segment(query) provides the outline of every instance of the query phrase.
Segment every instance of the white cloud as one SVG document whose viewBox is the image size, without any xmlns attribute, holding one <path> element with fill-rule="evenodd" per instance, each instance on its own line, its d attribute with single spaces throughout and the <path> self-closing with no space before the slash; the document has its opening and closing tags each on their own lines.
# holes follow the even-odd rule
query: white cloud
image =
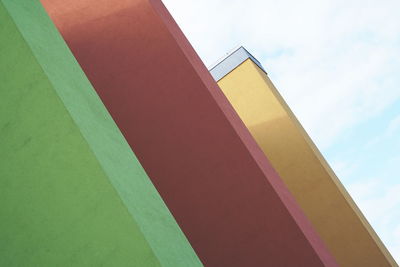
<svg viewBox="0 0 400 267">
<path fill-rule="evenodd" d="M 376 136 L 367 143 L 366 142 L 365 147 L 366 149 L 370 149 L 379 144 L 383 144 L 386 141 L 392 139 L 390 138 L 395 138 L 400 135 L 400 115 L 398 115 L 389 122 L 386 128 L 382 129 L 380 134 Z M 392 142 L 393 147 L 394 146 L 400 146 L 400 140 L 398 139 L 397 141 Z"/>
<path fill-rule="evenodd" d="M 390 122 L 386 132 L 385 136 L 390 137 L 391 137 L 397 133 L 398 132 L 400 132 L 400 115 L 399 115 Z"/>
</svg>

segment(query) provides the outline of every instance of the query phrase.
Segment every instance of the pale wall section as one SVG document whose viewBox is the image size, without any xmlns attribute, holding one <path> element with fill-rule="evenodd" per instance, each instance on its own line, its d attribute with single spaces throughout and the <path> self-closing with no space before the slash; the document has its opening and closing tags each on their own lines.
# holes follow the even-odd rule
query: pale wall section
<svg viewBox="0 0 400 267">
<path fill-rule="evenodd" d="M 372 266 L 396 266 L 393 259 L 324 159 L 276 89 L 265 72 L 258 67 L 252 60 L 248 59 L 217 82 L 266 155 L 312 223 L 338 262 L 342 266 Z"/>
</svg>

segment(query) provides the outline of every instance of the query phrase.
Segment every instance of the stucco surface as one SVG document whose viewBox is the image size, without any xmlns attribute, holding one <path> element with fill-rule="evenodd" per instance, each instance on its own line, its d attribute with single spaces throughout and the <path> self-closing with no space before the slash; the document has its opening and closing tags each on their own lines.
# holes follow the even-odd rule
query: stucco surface
<svg viewBox="0 0 400 267">
<path fill-rule="evenodd" d="M 335 262 L 283 184 L 186 39 L 160 1 L 134 0 L 109 1 L 103 0 L 71 0 L 67 5 L 62 0 L 41 0 L 76 58 L 112 116 L 203 263 L 208 266 L 334 266 Z"/>
<path fill-rule="evenodd" d="M 0 1 L 0 209 L 0 266 L 196 266 L 201 265 L 189 244 L 102 103 L 39 2 L 35 1 L 11 1 Z"/>
<path fill-rule="evenodd" d="M 252 60 L 248 59 L 218 82 L 219 85 L 271 163 L 285 183 L 327 246 L 341 266 L 397 266 L 389 253 L 359 210 L 319 151 L 300 124 L 266 74 Z"/>
</svg>

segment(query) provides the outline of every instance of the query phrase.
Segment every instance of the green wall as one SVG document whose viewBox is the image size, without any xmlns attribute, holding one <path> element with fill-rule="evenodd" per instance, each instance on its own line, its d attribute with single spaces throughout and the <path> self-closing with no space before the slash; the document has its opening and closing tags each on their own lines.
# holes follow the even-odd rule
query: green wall
<svg viewBox="0 0 400 267">
<path fill-rule="evenodd" d="M 200 262 L 139 163 L 45 12 L 37 1 L 11 0 L 0 1 L 0 266 L 201 266 Z"/>
</svg>

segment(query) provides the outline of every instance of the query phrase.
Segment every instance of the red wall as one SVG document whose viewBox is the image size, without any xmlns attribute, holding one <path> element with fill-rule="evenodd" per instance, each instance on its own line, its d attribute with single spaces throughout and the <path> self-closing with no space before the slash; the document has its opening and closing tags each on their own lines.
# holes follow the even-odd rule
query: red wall
<svg viewBox="0 0 400 267">
<path fill-rule="evenodd" d="M 326 249 L 287 190 L 194 51 L 160 1 L 134 0 L 111 1 L 107 0 L 42 0 L 42 2 L 109 111 L 205 266 L 334 266 L 335 262 Z"/>
</svg>

